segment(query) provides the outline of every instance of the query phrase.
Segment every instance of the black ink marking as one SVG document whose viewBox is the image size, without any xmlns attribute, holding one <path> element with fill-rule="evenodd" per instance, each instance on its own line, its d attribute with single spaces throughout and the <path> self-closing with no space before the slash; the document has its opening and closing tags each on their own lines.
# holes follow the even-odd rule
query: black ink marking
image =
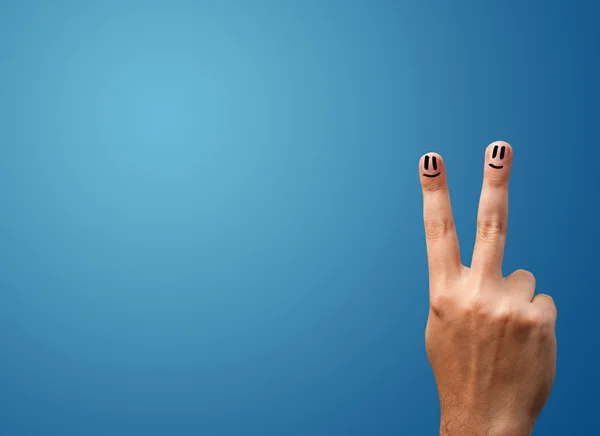
<svg viewBox="0 0 600 436">
<path fill-rule="evenodd" d="M 440 172 L 437 173 L 433 175 L 424 174 L 422 175 L 429 178 L 433 178 L 438 176 L 442 173 Z"/>
<path fill-rule="evenodd" d="M 496 169 L 501 169 L 504 167 L 502 166 L 496 166 L 490 163 L 489 162 L 489 166 Z"/>
<path fill-rule="evenodd" d="M 497 144 L 494 148 L 492 156 L 492 158 L 495 158 L 497 154 L 498 149 L 498 145 Z"/>
<path fill-rule="evenodd" d="M 436 156 L 433 156 L 432 159 L 433 169 L 436 170 L 437 170 L 437 167 Z"/>
<path fill-rule="evenodd" d="M 429 155 L 426 155 L 425 158 L 424 165 L 424 169 L 427 170 L 429 169 Z"/>
<path fill-rule="evenodd" d="M 505 150 L 506 148 L 507 147 L 503 146 L 502 145 L 500 155 L 500 159 L 504 159 L 505 154 Z"/>
</svg>

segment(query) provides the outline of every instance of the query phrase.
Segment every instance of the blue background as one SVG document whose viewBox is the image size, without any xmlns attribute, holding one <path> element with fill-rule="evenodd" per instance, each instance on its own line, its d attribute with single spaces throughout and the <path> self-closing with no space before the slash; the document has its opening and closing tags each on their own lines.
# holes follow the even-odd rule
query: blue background
<svg viewBox="0 0 600 436">
<path fill-rule="evenodd" d="M 558 304 L 558 371 L 555 387 L 534 435 L 597 434 L 598 382 L 598 169 L 598 10 L 591 1 L 273 1 L 45 1 L 1 2 L 0 19 L 0 435 L 293 435 L 433 435 L 439 428 L 437 392 L 424 349 L 428 288 L 417 163 L 423 152 L 438 151 L 445 157 L 464 263 L 470 262 L 485 146 L 494 139 L 508 140 L 515 149 L 505 273 L 523 267 L 536 273 L 539 291 L 551 294 Z"/>
</svg>

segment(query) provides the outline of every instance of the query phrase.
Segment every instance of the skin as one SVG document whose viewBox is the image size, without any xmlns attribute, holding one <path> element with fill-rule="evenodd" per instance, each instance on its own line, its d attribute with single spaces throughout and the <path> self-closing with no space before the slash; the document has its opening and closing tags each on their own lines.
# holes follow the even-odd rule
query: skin
<svg viewBox="0 0 600 436">
<path fill-rule="evenodd" d="M 421 158 L 419 165 L 420 179 L 422 187 L 430 288 L 430 310 L 425 336 L 427 354 L 435 376 L 441 407 L 440 436 L 528 436 L 551 391 L 556 371 L 556 342 L 555 329 L 557 310 L 551 296 L 535 293 L 535 279 L 532 273 L 520 269 L 506 277 L 501 276 L 508 215 L 508 187 L 513 158 L 513 149 L 507 142 L 497 141 L 488 146 L 485 153 L 484 176 L 477 219 L 477 235 L 470 269 L 461 263 L 458 239 L 453 220 L 448 189 L 446 169 L 442 157 L 436 153 L 428 153 Z M 436 171 L 432 167 L 432 156 L 436 157 Z M 423 164 L 429 155 L 427 171 Z M 502 159 L 499 153 L 505 147 Z"/>
</svg>

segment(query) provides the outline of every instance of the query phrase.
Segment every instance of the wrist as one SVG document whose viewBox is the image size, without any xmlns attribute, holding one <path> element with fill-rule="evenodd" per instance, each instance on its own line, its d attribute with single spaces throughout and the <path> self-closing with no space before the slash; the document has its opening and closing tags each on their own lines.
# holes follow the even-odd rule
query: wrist
<svg viewBox="0 0 600 436">
<path fill-rule="evenodd" d="M 440 424 L 440 436 L 530 436 L 533 428 L 533 420 L 515 416 L 488 416 L 472 411 L 466 410 L 457 411 L 450 413 L 442 413 Z"/>
</svg>

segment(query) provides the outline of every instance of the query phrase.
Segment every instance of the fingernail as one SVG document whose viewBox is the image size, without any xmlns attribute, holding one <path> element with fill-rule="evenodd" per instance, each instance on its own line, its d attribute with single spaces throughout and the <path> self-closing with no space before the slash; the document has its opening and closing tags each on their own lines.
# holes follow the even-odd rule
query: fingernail
<svg viewBox="0 0 600 436">
<path fill-rule="evenodd" d="M 489 159 L 492 164 L 500 165 L 508 161 L 510 157 L 510 149 L 508 146 L 501 144 L 494 144 L 490 146 L 491 150 L 490 149 Z"/>
</svg>

